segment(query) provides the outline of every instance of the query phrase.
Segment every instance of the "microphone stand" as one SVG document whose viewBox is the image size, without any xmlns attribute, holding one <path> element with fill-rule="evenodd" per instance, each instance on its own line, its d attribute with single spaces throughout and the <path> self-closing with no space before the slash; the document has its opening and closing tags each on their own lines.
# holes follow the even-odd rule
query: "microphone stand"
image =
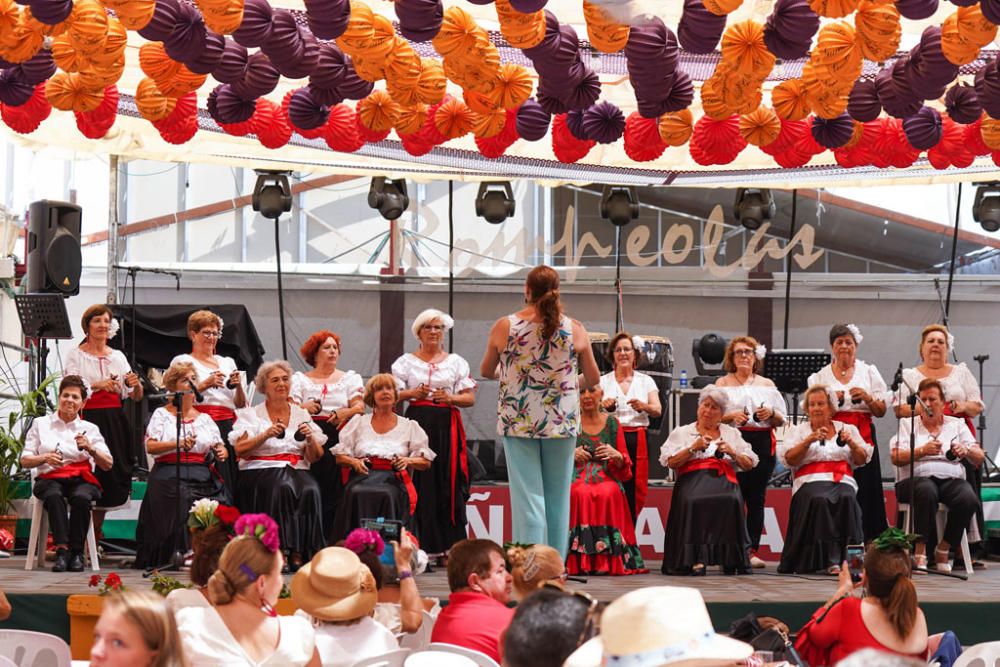
<svg viewBox="0 0 1000 667">
<path fill-rule="evenodd" d="M 991 458 L 988 453 L 984 434 L 987 429 L 985 414 L 985 409 L 979 414 L 978 425 L 978 430 L 980 442 L 987 463 L 992 466 L 992 473 L 987 466 L 986 475 L 987 479 L 994 474 L 1000 473 L 1000 469 L 994 459 Z M 983 388 L 983 371 L 984 363 L 990 358 L 989 355 L 977 355 L 972 358 L 978 363 L 979 369 L 979 387 Z"/>
</svg>

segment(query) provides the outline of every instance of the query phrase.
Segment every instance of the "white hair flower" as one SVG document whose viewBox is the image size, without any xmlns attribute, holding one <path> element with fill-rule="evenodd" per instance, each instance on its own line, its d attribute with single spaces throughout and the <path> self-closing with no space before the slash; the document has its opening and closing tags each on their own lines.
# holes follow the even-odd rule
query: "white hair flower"
<svg viewBox="0 0 1000 667">
<path fill-rule="evenodd" d="M 755 349 L 755 355 L 758 360 L 764 360 L 765 356 L 766 356 L 767 350 L 766 346 L 762 344 L 758 344 Z"/>
<path fill-rule="evenodd" d="M 948 348 L 949 350 L 954 349 L 955 339 L 954 335 L 948 331 L 947 336 L 947 340 Z"/>
<path fill-rule="evenodd" d="M 109 325 L 108 336 L 109 339 L 114 338 L 120 330 L 120 325 L 117 319 L 112 318 Z"/>
<path fill-rule="evenodd" d="M 642 337 L 638 335 L 634 335 L 631 339 L 632 344 L 637 353 L 639 350 L 643 349 L 645 345 L 645 341 Z"/>
<path fill-rule="evenodd" d="M 863 340 L 863 337 L 859 329 L 854 323 L 845 325 L 852 335 L 857 345 L 861 344 Z"/>
<path fill-rule="evenodd" d="M 224 328 L 224 321 L 222 317 L 221 319 L 221 316 L 216 315 L 218 319 L 219 332 L 221 336 L 221 334 Z"/>
</svg>

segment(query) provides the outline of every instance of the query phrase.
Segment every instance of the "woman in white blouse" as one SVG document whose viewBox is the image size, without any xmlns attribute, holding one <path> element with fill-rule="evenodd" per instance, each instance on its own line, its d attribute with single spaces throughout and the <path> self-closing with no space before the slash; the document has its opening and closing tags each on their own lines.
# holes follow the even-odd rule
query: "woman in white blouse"
<svg viewBox="0 0 1000 667">
<path fill-rule="evenodd" d="M 398 358 L 391 367 L 400 392 L 399 400 L 410 401 L 405 416 L 417 422 L 429 438 L 429 448 L 437 456 L 437 464 L 427 471 L 414 473 L 413 482 L 420 500 L 413 518 L 414 530 L 420 540 L 421 548 L 431 555 L 444 555 L 456 541 L 466 539 L 466 504 L 471 490 L 465 432 L 459 408 L 469 408 L 474 404 L 476 383 L 471 377 L 469 365 L 465 359 L 443 348 L 445 333 L 455 325 L 451 317 L 437 309 L 426 309 L 415 318 L 410 330 L 419 342 L 417 349 Z"/>
<path fill-rule="evenodd" d="M 138 377 L 131 368 L 123 353 L 108 346 L 108 340 L 118 331 L 118 323 L 112 319 L 111 310 L 105 304 L 95 304 L 84 310 L 81 323 L 85 338 L 79 346 L 70 349 L 64 361 L 64 375 L 79 375 L 88 385 L 90 394 L 80 415 L 87 421 L 97 425 L 114 460 L 111 470 L 97 470 L 95 474 L 101 485 L 102 493 L 97 505 L 105 507 L 116 507 L 126 503 L 131 493 L 132 474 L 136 458 L 135 445 L 123 408 L 123 399 L 142 400 L 143 390 Z M 102 537 L 104 511 L 95 511 L 93 515 L 95 532 L 99 541 Z"/>
<path fill-rule="evenodd" d="M 318 485 L 309 472 L 310 464 L 321 458 L 326 438 L 304 409 L 289 402 L 292 371 L 288 362 L 278 360 L 265 363 L 258 370 L 255 382 L 257 390 L 267 398 L 262 404 L 237 411 L 237 420 L 229 437 L 239 458 L 240 480 L 236 503 L 242 513 L 265 513 L 276 520 L 281 530 L 281 540 L 288 552 L 288 567 L 294 571 L 324 546 L 321 518 L 321 498 Z"/>
<path fill-rule="evenodd" d="M 327 330 L 321 330 L 312 334 L 300 348 L 300 355 L 314 369 L 306 372 L 296 372 L 292 378 L 291 399 L 311 414 L 313 420 L 327 437 L 322 457 L 311 465 L 310 471 L 319 485 L 322 497 L 324 535 L 331 533 L 336 507 L 344 494 L 340 468 L 336 463 L 331 450 L 339 441 L 339 429 L 355 415 L 364 414 L 363 396 L 364 386 L 361 376 L 354 371 L 338 369 L 337 365 L 341 354 L 341 340 L 335 333 Z"/>
<path fill-rule="evenodd" d="M 841 563 L 845 560 L 847 544 L 862 544 L 861 511 L 857 501 L 857 484 L 853 475 L 854 469 L 869 462 L 873 447 L 863 439 L 856 427 L 833 419 L 836 409 L 837 397 L 833 390 L 824 385 L 814 385 L 807 390 L 803 400 L 808 419 L 786 430 L 782 444 L 777 449 L 778 460 L 793 472 L 793 493 L 786 536 L 778 571 L 784 573 L 809 573 L 825 571 L 832 574 L 839 573 Z"/>
<path fill-rule="evenodd" d="M 608 347 L 608 357 L 614 370 L 601 377 L 600 385 L 604 396 L 603 407 L 609 411 L 613 411 L 623 431 L 627 450 L 632 464 L 632 477 L 623 484 L 633 520 L 643 507 L 648 488 L 648 458 L 647 431 L 650 417 L 659 417 L 662 409 L 655 381 L 649 376 L 635 370 L 638 363 L 638 353 L 632 336 L 624 331 L 616 334 L 611 340 Z"/>
<path fill-rule="evenodd" d="M 918 568 L 926 568 L 928 561 L 926 551 L 928 544 L 934 545 L 936 569 L 951 571 L 950 550 L 960 542 L 962 533 L 981 506 L 979 496 L 966 478 L 966 462 L 978 467 L 984 461 L 984 454 L 965 422 L 959 418 L 945 415 L 944 389 L 940 380 L 924 379 L 917 385 L 918 394 L 933 414 L 930 418 L 922 409 L 916 421 L 913 456 L 914 479 L 909 479 L 911 458 L 910 445 L 911 424 L 909 419 L 900 419 L 898 435 L 891 442 L 892 461 L 898 467 L 899 481 L 896 485 L 897 496 L 901 502 L 909 502 L 912 508 L 913 531 L 925 538 L 915 546 L 915 563 Z M 938 534 L 936 520 L 939 502 L 949 508 L 943 535 Z"/>
<path fill-rule="evenodd" d="M 750 547 L 745 518 L 744 503 L 737 480 L 736 471 L 748 471 L 758 464 L 758 457 L 737 429 L 721 422 L 727 406 L 727 395 L 714 385 L 708 385 L 700 391 L 696 422 L 675 428 L 661 448 L 660 463 L 677 471 L 678 478 L 674 487 L 665 534 L 662 573 L 676 575 L 704 575 L 708 565 L 719 565 L 728 574 L 745 574 L 750 572 L 749 551 Z"/>
<path fill-rule="evenodd" d="M 215 423 L 229 456 L 223 461 L 218 461 L 216 465 L 230 494 L 235 495 L 238 469 L 235 453 L 228 441 L 228 436 L 235 420 L 235 410 L 246 406 L 247 402 L 243 382 L 233 358 L 216 354 L 216 347 L 222 336 L 224 323 L 219 315 L 207 310 L 197 310 L 189 316 L 187 326 L 188 336 L 192 344 L 192 353 L 175 356 L 170 365 L 180 361 L 192 363 L 195 373 L 197 386 L 204 400 L 193 407 L 198 411 L 207 414 Z"/>
<path fill-rule="evenodd" d="M 829 338 L 833 359 L 831 363 L 809 377 L 808 386 L 823 384 L 833 389 L 837 396 L 837 410 L 832 419 L 857 427 L 863 439 L 874 448 L 869 463 L 854 470 L 854 476 L 858 486 L 857 499 L 862 511 L 864 540 L 868 542 L 880 535 L 888 526 L 886 516 L 879 451 L 872 417 L 881 417 L 885 415 L 889 394 L 887 386 L 876 367 L 857 359 L 856 352 L 863 338 L 858 327 L 853 324 L 836 324 L 830 329 Z"/>
<path fill-rule="evenodd" d="M 360 526 L 361 520 L 382 518 L 401 521 L 408 529 L 415 509 L 423 499 L 419 498 L 410 475 L 410 470 L 427 470 L 437 455 L 429 448 L 427 435 L 416 421 L 396 415 L 393 410 L 400 396 L 393 375 L 383 373 L 373 376 L 365 386 L 364 403 L 373 409 L 373 413 L 354 417 L 342 430 L 339 443 L 333 450 L 338 464 L 350 468 L 351 472 L 343 500 L 338 507 L 334 523 L 333 540 L 344 539 L 351 530 Z"/>
<path fill-rule="evenodd" d="M 766 351 L 752 336 L 736 336 L 727 344 L 723 365 L 727 373 L 715 385 L 727 394 L 727 411 L 722 418 L 723 423 L 736 427 L 758 457 L 759 463 L 751 469 L 736 474 L 747 509 L 747 526 L 751 547 L 750 562 L 752 567 L 761 568 L 766 564 L 757 554 L 763 529 L 766 490 L 775 464 L 775 428 L 784 424 L 786 411 L 784 399 L 771 380 L 759 375 Z"/>
<path fill-rule="evenodd" d="M 158 408 L 151 417 L 146 429 L 146 452 L 154 457 L 155 463 L 149 475 L 146 493 L 141 506 L 136 531 L 137 548 L 135 568 L 157 567 L 169 563 L 175 550 L 186 553 L 191 545 L 187 523 L 187 512 L 195 500 L 208 497 L 224 504 L 233 503 L 215 466 L 216 461 L 226 462 L 228 454 L 216 424 L 209 415 L 200 412 L 195 408 L 193 395 L 189 392 L 182 395 L 181 418 L 181 450 L 179 462 L 177 454 L 177 410 L 173 404 Z M 195 382 L 196 371 L 192 363 L 174 361 L 163 377 L 163 386 L 169 392 L 189 390 L 189 382 Z M 179 475 L 181 499 L 177 498 L 177 481 Z M 178 517 L 178 508 L 183 508 L 183 514 Z"/>
</svg>

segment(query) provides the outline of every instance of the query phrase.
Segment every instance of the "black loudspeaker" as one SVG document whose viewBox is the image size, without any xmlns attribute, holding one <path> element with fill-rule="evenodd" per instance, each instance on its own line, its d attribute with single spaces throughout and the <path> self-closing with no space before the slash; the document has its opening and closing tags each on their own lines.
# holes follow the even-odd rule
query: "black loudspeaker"
<svg viewBox="0 0 1000 667">
<path fill-rule="evenodd" d="M 41 200 L 31 204 L 29 208 L 28 233 L 27 274 L 28 278 L 27 289 L 28 293 L 54 293 L 70 296 L 78 294 L 82 266 L 81 237 L 82 207 L 70 203 Z"/>
</svg>

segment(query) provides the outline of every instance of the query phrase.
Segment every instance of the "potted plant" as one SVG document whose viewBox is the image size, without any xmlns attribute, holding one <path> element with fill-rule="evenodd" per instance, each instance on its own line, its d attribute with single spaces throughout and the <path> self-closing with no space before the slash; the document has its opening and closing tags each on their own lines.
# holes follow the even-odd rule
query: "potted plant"
<svg viewBox="0 0 1000 667">
<path fill-rule="evenodd" d="M 17 515 L 14 511 L 14 498 L 18 480 L 14 479 L 14 474 L 20 467 L 20 460 L 25 442 L 25 437 L 33 419 L 46 414 L 48 388 L 55 381 L 55 376 L 48 376 L 37 389 L 18 395 L 18 399 L 7 399 L 0 403 L 0 411 L 9 411 L 5 419 L 0 422 L 0 528 L 9 530 L 13 536 L 16 532 Z"/>
</svg>

